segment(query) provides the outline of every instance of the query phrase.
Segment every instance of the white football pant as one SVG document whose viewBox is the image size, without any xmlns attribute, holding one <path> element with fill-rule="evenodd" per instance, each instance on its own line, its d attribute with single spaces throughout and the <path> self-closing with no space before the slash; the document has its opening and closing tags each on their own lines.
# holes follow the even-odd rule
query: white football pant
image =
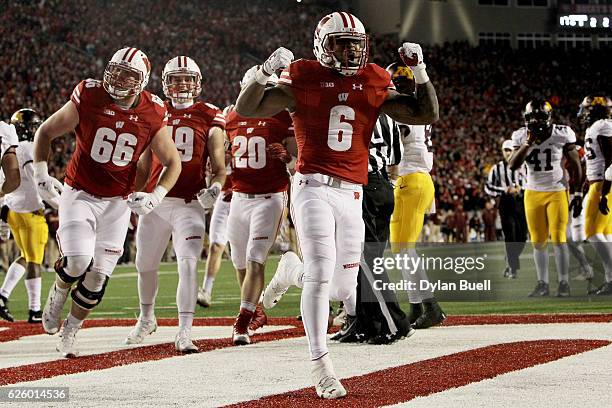
<svg viewBox="0 0 612 408">
<path fill-rule="evenodd" d="M 343 301 L 348 314 L 355 315 L 357 278 L 365 231 L 362 216 L 362 185 L 345 182 L 331 184 L 330 177 L 319 174 L 304 174 L 296 173 L 292 181 L 291 196 L 291 213 L 296 229 L 304 263 L 303 289 L 301 299 L 301 310 L 303 322 L 309 343 L 311 359 L 318 359 L 328 352 L 326 341 L 330 299 Z"/>
</svg>

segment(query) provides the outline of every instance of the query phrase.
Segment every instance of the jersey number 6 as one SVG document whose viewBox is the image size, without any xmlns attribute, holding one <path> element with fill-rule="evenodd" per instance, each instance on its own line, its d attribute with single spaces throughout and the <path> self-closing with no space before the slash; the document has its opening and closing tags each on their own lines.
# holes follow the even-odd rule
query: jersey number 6
<svg viewBox="0 0 612 408">
<path fill-rule="evenodd" d="M 352 143 L 353 129 L 352 125 L 346 121 L 355 121 L 355 112 L 351 107 L 343 105 L 338 105 L 331 108 L 330 112 L 327 143 L 330 148 L 335 151 L 346 151 L 350 149 Z"/>
</svg>

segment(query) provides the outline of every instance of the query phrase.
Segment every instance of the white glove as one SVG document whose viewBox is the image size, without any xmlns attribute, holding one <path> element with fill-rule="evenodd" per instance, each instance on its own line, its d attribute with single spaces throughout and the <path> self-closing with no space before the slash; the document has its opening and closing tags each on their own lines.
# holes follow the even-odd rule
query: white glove
<svg viewBox="0 0 612 408">
<path fill-rule="evenodd" d="M 286 68 L 293 61 L 294 57 L 293 53 L 289 50 L 283 47 L 280 47 L 269 56 L 267 60 L 263 63 L 261 67 L 257 72 L 255 76 L 256 81 L 264 86 L 267 82 L 269 77 L 274 74 L 279 70 Z"/>
<path fill-rule="evenodd" d="M 423 60 L 423 54 L 421 46 L 416 43 L 404 42 L 398 51 L 402 60 L 413 72 L 416 84 L 422 84 L 428 82 L 429 78 L 426 72 L 426 66 Z"/>
<path fill-rule="evenodd" d="M 8 240 L 10 237 L 10 229 L 9 224 L 5 222 L 0 220 L 0 239 L 4 241 Z"/>
<path fill-rule="evenodd" d="M 34 168 L 33 178 L 37 185 L 37 190 L 42 200 L 48 202 L 48 203 L 57 202 L 63 189 L 62 185 L 59 181 L 48 174 L 47 165 L 47 161 L 42 161 L 33 163 L 33 170 Z"/>
<path fill-rule="evenodd" d="M 9 147 L 18 145 L 19 141 L 15 126 L 13 124 L 9 124 L 3 121 L 0 121 L 0 128 L 1 150 L 3 154 Z"/>
<path fill-rule="evenodd" d="M 200 204 L 203 208 L 207 210 L 213 207 L 215 202 L 221 191 L 222 186 L 219 182 L 215 182 L 212 186 L 207 189 L 203 189 L 198 192 L 197 197 Z"/>
<path fill-rule="evenodd" d="M 153 209 L 159 205 L 168 192 L 163 186 L 158 185 L 151 193 L 139 192 L 135 192 L 129 195 L 127 200 L 127 204 L 131 211 L 138 215 L 145 215 L 150 213 Z"/>
<path fill-rule="evenodd" d="M 612 165 L 605 170 L 604 176 L 605 180 L 610 181 L 612 181 Z"/>
</svg>

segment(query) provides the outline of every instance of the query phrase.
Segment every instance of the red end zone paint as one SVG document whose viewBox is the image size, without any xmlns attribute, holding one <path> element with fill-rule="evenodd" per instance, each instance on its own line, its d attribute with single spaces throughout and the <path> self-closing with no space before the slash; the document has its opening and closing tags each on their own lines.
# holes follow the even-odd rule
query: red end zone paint
<svg viewBox="0 0 612 408">
<path fill-rule="evenodd" d="M 543 340 L 500 344 L 448 355 L 415 363 L 378 371 L 342 380 L 343 384 L 349 393 L 347 397 L 339 400 L 323 400 L 317 397 L 313 387 L 230 405 L 228 407 L 246 407 L 250 408 L 263 407 L 307 406 L 314 407 L 376 407 L 401 403 L 420 397 L 492 378 L 502 374 L 554 361 L 566 357 L 609 345 L 611 341 L 593 340 Z"/>
<path fill-rule="evenodd" d="M 123 365 L 164 359 L 179 356 L 171 342 L 157 345 L 145 346 L 80 357 L 76 359 L 60 359 L 53 361 L 0 369 L 0 385 L 4 385 L 53 377 L 60 375 L 105 369 Z M 612 322 L 612 314 L 559 314 L 555 315 L 493 315 L 471 316 L 451 316 L 444 321 L 444 326 L 465 325 L 562 323 Z M 293 328 L 253 336 L 253 342 L 262 342 L 304 336 L 304 331 L 300 323 L 295 318 L 270 318 L 268 325 L 280 325 L 297 326 Z M 9 328 L 0 332 L 0 343 L 15 340 L 25 336 L 44 334 L 41 325 L 32 325 L 25 322 L 10 323 L 2 322 L 0 326 Z M 129 327 L 135 324 L 134 319 L 91 319 L 84 323 L 84 328 L 99 327 Z M 233 346 L 230 338 L 193 341 L 203 352 Z M 198 318 L 194 320 L 194 326 L 232 326 L 234 318 Z M 178 319 L 163 318 L 157 320 L 159 326 L 178 326 Z"/>
</svg>

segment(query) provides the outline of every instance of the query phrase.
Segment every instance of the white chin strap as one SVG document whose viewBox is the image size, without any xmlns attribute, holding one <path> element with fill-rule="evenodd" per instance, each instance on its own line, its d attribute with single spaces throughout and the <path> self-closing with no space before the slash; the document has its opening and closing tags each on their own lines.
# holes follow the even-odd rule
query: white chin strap
<svg viewBox="0 0 612 408">
<path fill-rule="evenodd" d="M 182 103 L 174 99 L 172 99 L 172 104 L 174 108 L 179 109 L 185 109 L 191 107 L 194 103 L 193 99 L 190 100 Z"/>
</svg>

